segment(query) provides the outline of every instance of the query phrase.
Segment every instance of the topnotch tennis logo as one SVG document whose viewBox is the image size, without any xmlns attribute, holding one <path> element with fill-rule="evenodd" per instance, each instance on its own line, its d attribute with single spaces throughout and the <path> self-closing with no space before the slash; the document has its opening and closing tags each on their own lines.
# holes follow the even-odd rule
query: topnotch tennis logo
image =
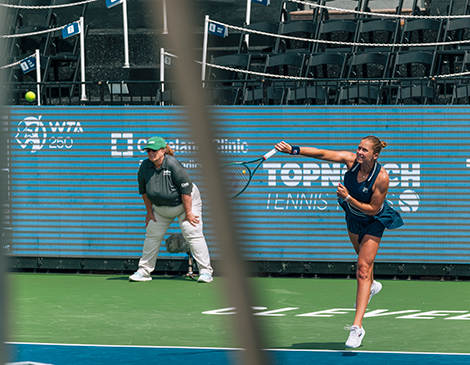
<svg viewBox="0 0 470 365">
<path fill-rule="evenodd" d="M 308 187 L 317 184 L 323 187 L 331 186 L 335 187 L 341 182 L 346 171 L 346 166 L 336 163 L 306 163 L 302 164 L 292 163 L 280 164 L 282 163 L 264 163 L 263 167 L 266 171 L 268 175 L 268 186 L 286 186 L 290 187 L 303 186 Z M 390 163 L 383 165 L 390 177 L 390 187 L 401 187 L 405 188 L 400 194 L 388 194 L 387 199 L 391 205 L 397 204 L 399 208 L 402 212 L 414 212 L 419 209 L 420 197 L 413 189 L 421 187 L 421 171 L 420 164 L 397 164 Z M 268 209 L 282 210 L 285 209 L 301 209 L 305 205 L 307 209 L 325 210 L 328 206 L 327 198 L 330 194 L 313 194 L 273 193 L 268 195 Z"/>
<path fill-rule="evenodd" d="M 41 150 L 46 146 L 51 149 L 68 149 L 72 148 L 73 144 L 72 134 L 84 132 L 80 122 L 70 121 L 60 121 L 54 122 L 50 121 L 44 124 L 41 120 L 42 116 L 37 117 L 27 117 L 18 123 L 17 129 L 16 140 L 22 149 L 25 149 L 31 145 L 31 153 L 35 153 Z"/>
<path fill-rule="evenodd" d="M 47 135 L 46 129 L 44 125 L 41 120 L 41 115 L 39 118 L 33 117 L 27 117 L 20 121 L 17 128 L 17 133 L 15 137 L 16 140 L 23 150 L 24 149 L 31 145 L 31 153 L 34 153 L 42 149 L 45 143 L 46 143 Z"/>
</svg>

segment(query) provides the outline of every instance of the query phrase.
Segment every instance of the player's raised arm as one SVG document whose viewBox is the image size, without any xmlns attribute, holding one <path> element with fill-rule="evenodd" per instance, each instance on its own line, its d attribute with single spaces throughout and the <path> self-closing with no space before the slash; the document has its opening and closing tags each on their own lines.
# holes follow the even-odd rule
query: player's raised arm
<svg viewBox="0 0 470 365">
<path fill-rule="evenodd" d="M 284 141 L 281 141 L 274 146 L 279 151 L 288 154 L 297 155 L 301 155 L 326 161 L 342 163 L 346 164 L 348 168 L 352 167 L 356 156 L 354 153 L 346 151 L 336 151 L 312 147 L 294 146 Z"/>
</svg>

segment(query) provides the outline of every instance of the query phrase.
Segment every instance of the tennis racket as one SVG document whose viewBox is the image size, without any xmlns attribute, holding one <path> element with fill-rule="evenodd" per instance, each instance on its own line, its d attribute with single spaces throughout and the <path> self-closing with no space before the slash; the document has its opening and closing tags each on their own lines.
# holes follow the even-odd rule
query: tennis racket
<svg viewBox="0 0 470 365">
<path fill-rule="evenodd" d="M 263 156 L 257 159 L 249 161 L 243 162 L 236 162 L 227 164 L 223 168 L 226 175 L 226 179 L 228 186 L 229 200 L 237 197 L 244 192 L 249 185 L 251 181 L 253 176 L 264 161 L 271 157 L 278 152 L 276 149 L 273 149 L 267 153 Z M 258 162 L 259 163 L 253 168 L 251 170 L 248 164 L 253 164 Z"/>
</svg>

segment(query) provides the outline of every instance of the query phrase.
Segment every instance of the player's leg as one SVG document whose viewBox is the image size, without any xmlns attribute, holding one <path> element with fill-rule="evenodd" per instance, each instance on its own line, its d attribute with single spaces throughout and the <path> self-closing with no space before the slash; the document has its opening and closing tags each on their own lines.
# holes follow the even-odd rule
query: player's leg
<svg viewBox="0 0 470 365">
<path fill-rule="evenodd" d="M 213 270 L 211 266 L 209 253 L 206 241 L 203 232 L 202 209 L 202 202 L 198 188 L 194 184 L 192 195 L 192 210 L 194 214 L 199 217 L 199 224 L 195 227 L 185 219 L 185 213 L 182 213 L 178 218 L 183 236 L 189 244 L 191 249 L 191 253 L 196 261 L 197 263 L 200 275 L 205 274 L 211 276 L 207 280 L 212 280 L 212 276 Z"/>
<path fill-rule="evenodd" d="M 352 243 L 356 253 L 359 255 L 359 249 L 360 251 L 358 240 L 358 234 L 355 234 L 348 231 L 349 238 L 351 242 Z M 372 264 L 372 273 L 371 280 L 373 284 L 374 282 L 374 274 L 373 265 L 375 264 Z"/>
<path fill-rule="evenodd" d="M 345 345 L 347 347 L 352 348 L 356 348 L 360 346 L 365 335 L 365 331 L 362 326 L 363 319 L 371 294 L 373 264 L 376 256 L 380 241 L 380 238 L 375 236 L 365 235 L 360 246 L 357 265 L 357 284 L 356 307 L 356 312 L 353 324 L 349 329 L 350 333 Z"/>
<path fill-rule="evenodd" d="M 370 298 L 373 273 L 374 262 L 379 246 L 381 238 L 369 235 L 365 235 L 360 246 L 360 251 L 358 256 L 357 269 L 357 286 L 356 309 L 355 319 L 353 324 L 362 327 L 362 321 Z"/>
<path fill-rule="evenodd" d="M 359 254 L 359 249 L 358 234 L 355 234 L 349 231 L 348 232 L 349 238 L 357 254 L 358 256 Z"/>
<path fill-rule="evenodd" d="M 144 242 L 143 250 L 141 259 L 139 261 L 139 269 L 130 279 L 134 281 L 144 281 L 151 280 L 151 274 L 155 268 L 157 257 L 162 240 L 174 218 L 173 218 L 159 214 L 159 210 L 166 207 L 154 207 L 153 211 L 156 221 L 150 220 L 146 228 L 146 234 Z M 139 273 L 145 280 L 133 280 L 134 275 L 139 276 Z"/>
</svg>

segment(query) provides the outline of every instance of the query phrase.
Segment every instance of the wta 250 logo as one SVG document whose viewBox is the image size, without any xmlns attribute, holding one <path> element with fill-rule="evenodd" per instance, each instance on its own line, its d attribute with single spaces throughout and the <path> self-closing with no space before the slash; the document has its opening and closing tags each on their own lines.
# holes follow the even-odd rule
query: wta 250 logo
<svg viewBox="0 0 470 365">
<path fill-rule="evenodd" d="M 17 129 L 16 140 L 22 149 L 26 149 L 31 146 L 31 153 L 35 153 L 45 147 L 52 149 L 68 149 L 72 148 L 74 141 L 72 137 L 74 134 L 83 132 L 80 122 L 70 121 L 58 121 L 54 122 L 50 121 L 46 123 L 41 120 L 42 116 L 37 117 L 27 117 L 18 123 Z"/>
<path fill-rule="evenodd" d="M 24 149 L 31 145 L 31 153 L 34 153 L 42 149 L 46 142 L 47 136 L 47 132 L 44 124 L 40 121 L 41 117 L 38 118 L 34 117 L 27 117 L 20 121 L 17 128 L 18 132 L 15 137 L 19 145 Z"/>
</svg>

